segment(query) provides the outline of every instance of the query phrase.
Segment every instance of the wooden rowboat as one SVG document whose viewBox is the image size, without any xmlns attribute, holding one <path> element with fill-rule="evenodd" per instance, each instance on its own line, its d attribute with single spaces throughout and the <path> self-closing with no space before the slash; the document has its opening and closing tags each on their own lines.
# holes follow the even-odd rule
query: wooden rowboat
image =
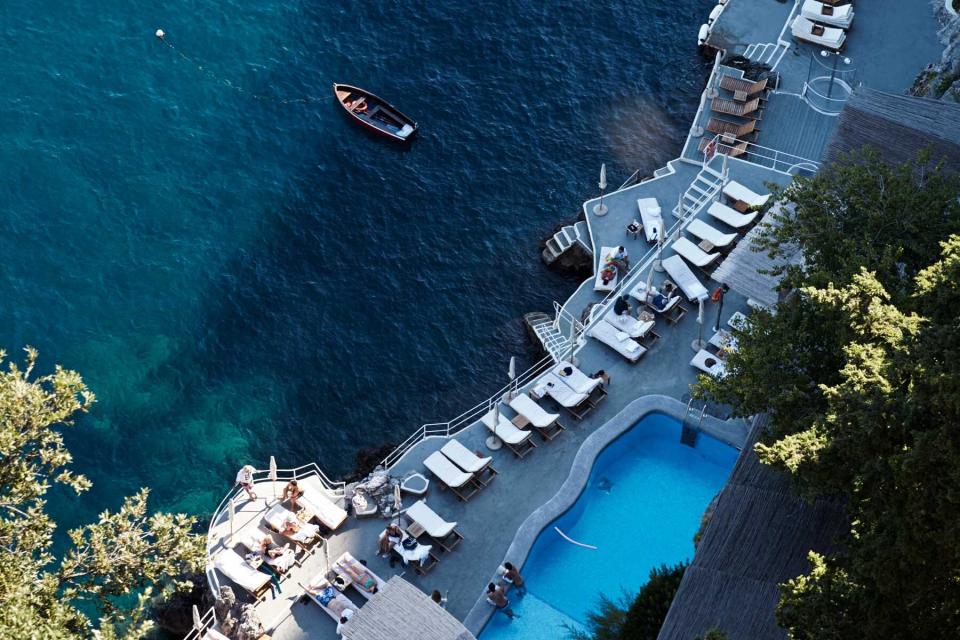
<svg viewBox="0 0 960 640">
<path fill-rule="evenodd" d="M 333 87 L 335 97 L 341 106 L 353 120 L 369 130 L 397 141 L 404 142 L 410 140 L 416 133 L 418 126 L 416 122 L 371 92 L 351 85 L 335 83 Z"/>
</svg>

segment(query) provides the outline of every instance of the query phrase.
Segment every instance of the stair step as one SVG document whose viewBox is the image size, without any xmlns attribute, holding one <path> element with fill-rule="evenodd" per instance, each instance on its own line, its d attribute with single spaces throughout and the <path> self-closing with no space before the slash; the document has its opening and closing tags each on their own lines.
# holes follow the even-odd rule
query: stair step
<svg viewBox="0 0 960 640">
<path fill-rule="evenodd" d="M 554 257 L 558 257 L 563 251 L 558 245 L 557 240 L 555 236 L 548 239 L 546 243 L 546 247 Z"/>
<path fill-rule="evenodd" d="M 701 172 L 701 174 L 705 173 L 713 176 L 719 179 L 723 178 L 722 177 L 722 173 L 713 169 L 712 167 L 708 166 L 704 166 Z"/>
<path fill-rule="evenodd" d="M 557 246 L 560 250 L 561 253 L 566 250 L 572 244 L 568 238 L 563 234 L 558 232 L 553 238 Z"/>
<path fill-rule="evenodd" d="M 568 242 L 568 246 L 573 244 L 576 239 L 576 233 L 572 226 L 566 226 L 561 228 L 560 233 L 565 237 Z"/>
<path fill-rule="evenodd" d="M 690 189 L 697 192 L 703 195 L 709 195 L 711 189 L 707 188 L 704 188 L 700 186 L 695 182 L 690 184 Z"/>
</svg>

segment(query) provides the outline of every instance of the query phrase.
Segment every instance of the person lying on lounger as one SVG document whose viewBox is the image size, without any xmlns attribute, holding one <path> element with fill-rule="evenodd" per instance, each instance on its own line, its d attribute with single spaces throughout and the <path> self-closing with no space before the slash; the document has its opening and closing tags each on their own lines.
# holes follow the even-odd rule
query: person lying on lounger
<svg viewBox="0 0 960 640">
<path fill-rule="evenodd" d="M 275 568 L 281 573 L 286 572 L 295 563 L 295 555 L 292 549 L 287 546 L 281 546 L 277 544 L 268 536 L 263 536 L 259 550 L 267 564 Z"/>
<path fill-rule="evenodd" d="M 378 590 L 378 584 L 376 579 L 369 571 L 366 567 L 352 559 L 343 559 L 337 564 L 350 578 L 352 583 L 358 588 L 370 593 L 376 593 Z"/>
<path fill-rule="evenodd" d="M 296 517 L 291 515 L 284 520 L 281 534 L 297 542 L 305 542 L 310 540 L 316 536 L 318 532 L 318 527 L 301 521 Z"/>
</svg>

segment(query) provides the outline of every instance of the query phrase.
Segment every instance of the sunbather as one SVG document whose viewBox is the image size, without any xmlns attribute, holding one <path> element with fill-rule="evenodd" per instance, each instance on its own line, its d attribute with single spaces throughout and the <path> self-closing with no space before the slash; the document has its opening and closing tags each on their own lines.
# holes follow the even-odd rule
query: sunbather
<svg viewBox="0 0 960 640">
<path fill-rule="evenodd" d="M 307 542 L 316 536 L 318 532 L 318 526 L 300 521 L 299 519 L 291 514 L 286 517 L 284 521 L 280 533 L 285 536 L 297 542 Z"/>
<path fill-rule="evenodd" d="M 632 310 L 629 301 L 628 295 L 621 295 L 615 302 L 614 307 L 614 311 L 616 315 L 630 315 Z"/>
<path fill-rule="evenodd" d="M 379 552 L 382 557 L 387 557 L 394 546 L 402 540 L 403 533 L 399 526 L 395 524 L 389 524 L 386 528 L 385 535 L 380 538 L 379 543 Z"/>
<path fill-rule="evenodd" d="M 260 545 L 259 552 L 268 565 L 275 568 L 281 573 L 286 573 L 295 562 L 295 552 L 288 546 L 281 546 L 275 543 L 269 535 L 264 535 Z"/>
<path fill-rule="evenodd" d="M 256 470 L 252 465 L 244 465 L 239 471 L 236 477 L 236 484 L 240 485 L 242 489 L 246 492 L 251 500 L 256 500 L 257 496 L 254 490 L 254 484 L 253 475 Z"/>
<path fill-rule="evenodd" d="M 526 594 L 525 582 L 517 568 L 509 562 L 505 562 L 504 567 L 506 570 L 503 575 L 503 579 L 510 584 L 512 584 L 515 592 L 518 596 L 522 596 Z"/>
<path fill-rule="evenodd" d="M 627 251 L 624 246 L 619 246 L 616 252 L 613 256 L 613 261 L 620 263 L 620 264 L 624 271 L 629 271 L 629 256 Z"/>
<path fill-rule="evenodd" d="M 298 510 L 298 498 L 303 495 L 303 491 L 299 487 L 297 481 L 293 478 L 285 487 L 283 491 L 281 500 L 285 501 L 289 499 L 291 510 L 295 512 Z"/>
<path fill-rule="evenodd" d="M 505 593 L 503 587 L 491 583 L 488 585 L 486 597 L 487 602 L 506 615 L 512 620 L 517 616 L 509 606 L 510 602 Z"/>
<path fill-rule="evenodd" d="M 366 567 L 351 558 L 343 558 L 337 564 L 350 578 L 352 582 L 357 588 L 372 594 L 378 592 L 378 581 Z"/>
<path fill-rule="evenodd" d="M 610 282 L 614 280 L 617 275 L 618 270 L 616 264 L 613 262 L 609 262 L 601 269 L 601 280 L 604 286 L 609 285 Z"/>
</svg>

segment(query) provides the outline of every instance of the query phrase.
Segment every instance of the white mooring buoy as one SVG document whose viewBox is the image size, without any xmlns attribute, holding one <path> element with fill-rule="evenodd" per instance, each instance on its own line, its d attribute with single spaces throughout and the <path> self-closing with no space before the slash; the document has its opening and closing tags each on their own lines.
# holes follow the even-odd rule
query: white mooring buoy
<svg viewBox="0 0 960 640">
<path fill-rule="evenodd" d="M 161 29 L 157 29 L 155 33 L 156 37 L 162 40 L 165 36 L 165 32 Z"/>
</svg>

